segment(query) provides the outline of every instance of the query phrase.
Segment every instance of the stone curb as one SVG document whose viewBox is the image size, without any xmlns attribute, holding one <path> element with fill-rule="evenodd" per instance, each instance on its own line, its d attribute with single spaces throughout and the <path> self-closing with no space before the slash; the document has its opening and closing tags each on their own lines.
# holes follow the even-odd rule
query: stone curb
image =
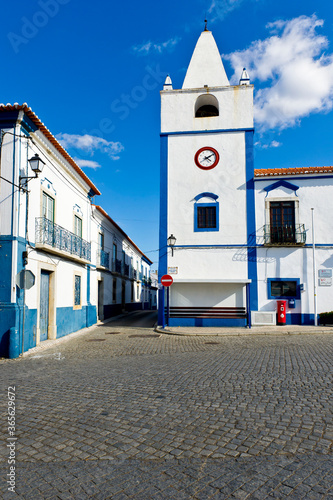
<svg viewBox="0 0 333 500">
<path fill-rule="evenodd" d="M 239 329 L 235 329 L 235 331 L 231 331 L 226 329 L 228 331 L 221 331 L 221 329 L 217 327 L 215 329 L 220 331 L 207 332 L 204 331 L 196 333 L 192 332 L 188 332 L 185 327 L 181 327 L 183 330 L 175 331 L 164 329 L 160 326 L 157 326 L 154 330 L 158 333 L 169 335 L 184 336 L 245 336 L 264 335 L 268 336 L 281 335 L 293 335 L 316 334 L 333 334 L 333 328 L 328 328 L 320 327 L 316 329 L 305 329 L 307 328 L 296 330 L 284 330 L 285 327 L 280 327 L 281 329 L 277 330 L 267 329 L 264 327 L 266 331 L 261 331 L 256 328 L 244 328 L 244 331 L 240 331 Z"/>
</svg>

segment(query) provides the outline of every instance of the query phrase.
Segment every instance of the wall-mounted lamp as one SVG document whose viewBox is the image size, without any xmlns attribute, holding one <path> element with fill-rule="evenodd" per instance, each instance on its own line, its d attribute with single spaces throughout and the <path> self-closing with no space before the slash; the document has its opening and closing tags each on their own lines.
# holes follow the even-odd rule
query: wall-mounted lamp
<svg viewBox="0 0 333 500">
<path fill-rule="evenodd" d="M 45 164 L 41 159 L 37 153 L 32 157 L 28 161 L 33 172 L 34 172 L 35 176 L 29 177 L 24 177 L 20 176 L 19 181 L 20 188 L 24 189 L 24 188 L 21 181 L 25 179 L 26 183 L 30 180 L 34 178 L 37 178 L 38 176 L 42 171 Z"/>
<path fill-rule="evenodd" d="M 176 238 L 172 233 L 167 240 L 167 245 L 171 247 L 172 255 L 173 257 L 173 250 L 176 242 Z"/>
</svg>

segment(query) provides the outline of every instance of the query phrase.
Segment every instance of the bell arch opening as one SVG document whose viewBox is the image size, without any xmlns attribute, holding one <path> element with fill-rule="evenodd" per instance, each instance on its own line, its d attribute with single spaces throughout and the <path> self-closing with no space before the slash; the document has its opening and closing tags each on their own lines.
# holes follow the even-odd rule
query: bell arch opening
<svg viewBox="0 0 333 500">
<path fill-rule="evenodd" d="M 195 105 L 195 117 L 208 117 L 219 116 L 219 104 L 217 99 L 214 95 L 210 94 L 203 94 L 197 98 Z"/>
</svg>

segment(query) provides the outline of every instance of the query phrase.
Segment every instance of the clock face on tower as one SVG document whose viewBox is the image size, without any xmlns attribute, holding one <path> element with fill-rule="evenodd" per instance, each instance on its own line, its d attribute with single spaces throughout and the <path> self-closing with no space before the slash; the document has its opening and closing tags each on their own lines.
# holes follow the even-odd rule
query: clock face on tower
<svg viewBox="0 0 333 500">
<path fill-rule="evenodd" d="M 204 170 L 208 170 L 213 168 L 218 165 L 219 159 L 219 154 L 214 148 L 210 147 L 204 147 L 200 149 L 199 149 L 195 155 L 194 159 L 197 166 L 202 169 Z"/>
</svg>

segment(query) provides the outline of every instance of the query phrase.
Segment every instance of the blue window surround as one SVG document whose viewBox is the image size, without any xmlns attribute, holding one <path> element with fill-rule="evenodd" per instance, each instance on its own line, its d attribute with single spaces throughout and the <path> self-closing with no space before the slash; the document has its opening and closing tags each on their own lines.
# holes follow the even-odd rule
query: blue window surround
<svg viewBox="0 0 333 500">
<path fill-rule="evenodd" d="M 299 188 L 299 186 L 290 183 L 290 182 L 282 180 L 280 180 L 264 188 L 264 192 L 265 190 L 267 193 L 280 187 L 284 187 L 290 190 L 292 190 L 296 192 Z"/>
<path fill-rule="evenodd" d="M 194 232 L 210 232 L 215 231 L 215 232 L 219 231 L 219 204 L 216 200 L 217 200 L 218 196 L 213 194 L 214 193 L 209 193 L 205 192 L 198 195 L 194 198 L 197 201 L 194 205 Z M 202 208 L 211 207 L 215 207 L 216 209 L 216 227 L 212 228 L 199 228 L 198 225 L 198 207 Z M 206 197 L 211 198 L 215 200 L 216 201 L 213 203 L 197 203 L 202 197 L 208 198 Z"/>
<path fill-rule="evenodd" d="M 212 193 L 208 192 L 204 192 L 198 195 L 194 198 L 197 202 L 198 201 L 202 198 L 205 197 L 210 198 L 216 201 L 218 197 L 218 196 Z"/>
<path fill-rule="evenodd" d="M 300 300 L 300 279 L 298 278 L 268 278 L 267 281 L 267 293 L 268 299 L 273 299 L 275 300 L 280 299 L 284 300 L 293 299 Z M 296 296 L 272 296 L 271 293 L 271 282 L 273 281 L 292 281 L 297 283 L 296 288 Z"/>
</svg>

